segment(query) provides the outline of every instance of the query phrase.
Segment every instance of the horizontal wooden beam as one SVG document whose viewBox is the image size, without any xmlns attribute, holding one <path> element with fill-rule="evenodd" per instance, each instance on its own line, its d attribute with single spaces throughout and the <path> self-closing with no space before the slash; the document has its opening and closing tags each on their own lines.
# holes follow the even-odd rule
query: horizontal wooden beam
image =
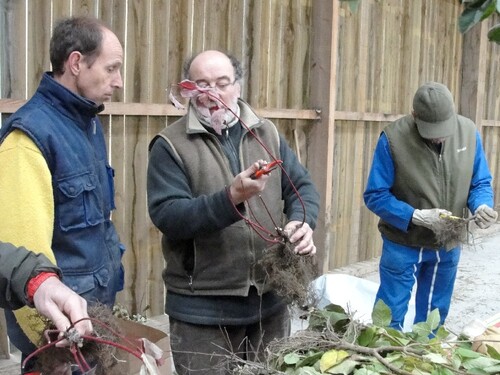
<svg viewBox="0 0 500 375">
<path fill-rule="evenodd" d="M 387 122 L 391 122 L 396 120 L 406 115 L 398 114 L 376 113 L 360 112 L 335 111 L 335 120 L 356 121 Z"/>
<path fill-rule="evenodd" d="M 105 104 L 105 110 L 100 114 L 107 115 L 149 116 L 181 116 L 185 114 L 185 110 L 180 110 L 169 104 L 147 103 L 133 103 L 109 102 Z M 319 120 L 321 117 L 321 110 L 293 109 L 272 109 L 260 108 L 255 111 L 262 117 L 274 119 L 290 119 Z M 335 120 L 360 121 L 384 121 L 388 122 L 393 121 L 403 116 L 390 114 L 335 111 Z M 26 100 L 8 99 L 0 99 L 0 113 L 13 113 L 26 102 Z"/>
<path fill-rule="evenodd" d="M 24 100 L 8 99 L 0 99 L 0 113 L 12 113 L 14 112 L 27 101 Z"/>
<path fill-rule="evenodd" d="M 105 104 L 105 109 L 101 114 L 105 115 L 130 116 L 181 116 L 185 114 L 185 110 L 180 110 L 169 104 L 147 103 L 132 103 L 110 102 Z M 260 108 L 254 110 L 262 117 L 274 119 L 286 119 L 317 120 L 321 119 L 321 111 L 313 109 L 278 109 Z M 392 122 L 404 116 L 403 114 L 371 113 L 369 112 L 359 112 L 335 111 L 335 121 L 342 121 L 381 122 Z M 13 113 L 26 102 L 26 100 L 8 99 L 0 99 L 0 113 Z M 492 120 L 482 120 L 481 125 L 489 127 L 500 127 L 500 121 Z"/>
<path fill-rule="evenodd" d="M 147 103 L 133 103 L 109 102 L 105 104 L 105 110 L 100 114 L 105 115 L 147 116 L 181 116 L 185 114 L 185 110 L 180 110 L 169 104 Z M 292 119 L 315 120 L 320 119 L 319 112 L 315 110 L 301 109 L 271 109 L 261 108 L 256 110 L 257 114 L 263 117 L 275 119 Z M 0 99 L 0 113 L 13 113 L 26 102 L 25 100 L 7 99 Z"/>
<path fill-rule="evenodd" d="M 176 109 L 172 104 L 138 103 L 109 102 L 105 104 L 105 110 L 100 114 L 107 115 L 118 115 L 141 116 L 181 116 L 185 114 L 185 110 Z"/>
<path fill-rule="evenodd" d="M 488 127 L 500 127 L 500 121 L 492 120 L 482 120 L 481 122 L 481 126 Z"/>
</svg>

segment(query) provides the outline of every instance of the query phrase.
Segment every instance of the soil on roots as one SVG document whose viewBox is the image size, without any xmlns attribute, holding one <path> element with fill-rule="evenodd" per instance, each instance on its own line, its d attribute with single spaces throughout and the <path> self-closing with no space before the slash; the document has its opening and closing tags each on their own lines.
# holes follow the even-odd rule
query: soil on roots
<svg viewBox="0 0 500 375">
<path fill-rule="evenodd" d="M 118 363 L 115 354 L 117 349 L 113 346 L 96 342 L 92 340 L 84 340 L 80 350 L 84 359 L 88 364 L 93 369 L 85 374 L 100 375 L 118 375 L 117 371 L 112 368 Z M 76 370 L 75 360 L 73 355 L 70 351 L 69 347 L 57 347 L 53 346 L 41 352 L 37 357 L 37 370 L 43 374 L 60 375 L 70 375 L 72 370 Z M 117 324 L 117 318 L 112 315 L 112 311 L 106 305 L 98 304 L 88 308 L 89 317 L 104 323 L 105 328 L 99 324 L 93 324 L 94 332 L 94 336 L 110 341 L 115 342 L 121 341 L 113 332 L 121 334 L 120 329 Z M 47 343 L 45 337 L 39 347 Z M 47 326 L 46 329 L 54 329 L 54 326 Z M 109 331 L 106 327 L 112 328 Z"/>
<path fill-rule="evenodd" d="M 444 219 L 440 221 L 440 225 L 434 229 L 434 231 L 437 241 L 440 245 L 445 246 L 450 243 L 459 244 L 466 244 L 468 239 L 467 232 L 468 234 L 468 222 L 466 219 L 458 218 L 451 219 Z"/>
<path fill-rule="evenodd" d="M 311 283 L 317 276 L 317 268 L 314 262 L 314 257 L 306 255 L 298 255 L 293 251 L 294 246 L 288 242 L 276 244 L 265 250 L 264 254 L 259 263 L 267 273 L 268 281 L 279 295 L 285 298 L 288 303 L 300 307 L 311 306 L 315 304 L 315 298 Z"/>
</svg>

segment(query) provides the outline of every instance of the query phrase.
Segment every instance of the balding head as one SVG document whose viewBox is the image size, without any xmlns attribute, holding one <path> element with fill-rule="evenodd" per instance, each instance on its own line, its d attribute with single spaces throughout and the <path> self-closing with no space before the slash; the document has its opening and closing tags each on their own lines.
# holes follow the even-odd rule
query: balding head
<svg viewBox="0 0 500 375">
<path fill-rule="evenodd" d="M 191 69 L 194 62 L 196 66 L 197 65 L 202 64 L 217 63 L 217 61 L 227 63 L 227 59 L 233 68 L 233 76 L 235 81 L 240 81 L 243 75 L 243 71 L 241 63 L 237 58 L 230 54 L 225 53 L 221 51 L 215 50 L 207 50 L 197 54 L 193 56 L 185 62 L 183 69 L 183 76 L 187 79 L 194 80 L 191 75 Z"/>
</svg>

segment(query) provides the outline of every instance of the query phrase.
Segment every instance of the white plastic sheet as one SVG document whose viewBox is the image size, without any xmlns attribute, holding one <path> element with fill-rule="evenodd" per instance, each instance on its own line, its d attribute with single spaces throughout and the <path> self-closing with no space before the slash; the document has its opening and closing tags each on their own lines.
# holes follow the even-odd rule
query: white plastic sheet
<svg viewBox="0 0 500 375">
<path fill-rule="evenodd" d="M 371 315 L 375 299 L 379 284 L 373 281 L 346 274 L 333 273 L 322 275 L 313 281 L 313 287 L 319 298 L 318 308 L 322 308 L 331 303 L 339 305 L 352 314 L 355 319 L 366 324 L 371 323 Z M 407 315 L 406 314 L 403 331 L 411 331 L 415 314 L 414 298 L 414 294 L 412 294 Z"/>
</svg>

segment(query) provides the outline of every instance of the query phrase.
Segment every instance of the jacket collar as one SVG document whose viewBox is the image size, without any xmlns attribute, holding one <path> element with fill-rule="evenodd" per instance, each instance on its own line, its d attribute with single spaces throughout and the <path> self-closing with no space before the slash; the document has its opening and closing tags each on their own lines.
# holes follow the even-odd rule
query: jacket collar
<svg viewBox="0 0 500 375">
<path fill-rule="evenodd" d="M 46 72 L 43 76 L 41 82 L 37 91 L 64 115 L 72 119 L 76 120 L 80 127 L 87 127 L 91 119 L 104 109 L 104 104 L 98 105 L 94 102 L 74 93 L 55 80 L 52 72 Z"/>
</svg>

